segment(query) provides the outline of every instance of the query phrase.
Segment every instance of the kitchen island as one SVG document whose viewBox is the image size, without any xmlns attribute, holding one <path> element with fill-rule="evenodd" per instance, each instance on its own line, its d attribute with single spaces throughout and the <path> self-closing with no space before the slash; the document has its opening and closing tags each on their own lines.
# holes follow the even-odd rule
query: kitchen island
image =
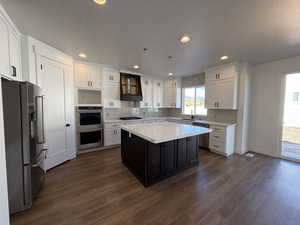
<svg viewBox="0 0 300 225">
<path fill-rule="evenodd" d="M 161 123 L 141 124 L 125 125 L 121 126 L 121 154 L 123 163 L 141 182 L 145 187 L 149 186 L 160 181 L 198 164 L 198 156 L 197 152 L 198 148 L 198 136 L 204 134 L 211 132 L 213 130 L 206 128 L 197 126 L 175 123 L 163 122 Z"/>
</svg>

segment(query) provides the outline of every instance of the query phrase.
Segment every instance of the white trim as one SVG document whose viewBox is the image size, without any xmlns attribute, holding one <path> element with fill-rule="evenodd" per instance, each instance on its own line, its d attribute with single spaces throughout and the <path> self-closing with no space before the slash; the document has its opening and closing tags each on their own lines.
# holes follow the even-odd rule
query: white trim
<svg viewBox="0 0 300 225">
<path fill-rule="evenodd" d="M 288 74 L 282 74 L 281 81 L 280 97 L 279 112 L 279 123 L 280 123 L 278 127 L 277 136 L 277 140 L 278 140 L 276 152 L 279 156 L 283 157 L 282 154 L 282 144 L 283 126 L 284 110 L 285 100 L 286 82 L 286 78 Z"/>
<path fill-rule="evenodd" d="M 4 128 L 3 113 L 2 92 L 2 85 L 1 76 L 0 78 L 0 203 L 1 201 L 0 208 L 0 224 L 5 225 L 9 225 L 9 218 L 8 197 L 7 182 L 6 163 L 5 142 L 4 135 Z"/>
<path fill-rule="evenodd" d="M 13 30 L 15 32 L 20 36 L 21 34 L 19 30 L 12 21 L 11 19 L 1 4 L 0 5 L 0 14 L 6 22 Z"/>
</svg>

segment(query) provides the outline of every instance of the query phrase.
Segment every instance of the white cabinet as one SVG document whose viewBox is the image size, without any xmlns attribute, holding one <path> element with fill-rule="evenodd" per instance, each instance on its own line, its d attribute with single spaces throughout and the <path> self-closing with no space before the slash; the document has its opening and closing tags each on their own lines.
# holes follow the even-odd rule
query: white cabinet
<svg viewBox="0 0 300 225">
<path fill-rule="evenodd" d="M 169 79 L 164 82 L 164 99 L 163 104 L 164 102 L 164 107 L 169 108 L 181 108 L 181 79 Z"/>
<path fill-rule="evenodd" d="M 152 80 L 147 78 L 142 77 L 141 79 L 141 83 L 142 91 L 143 101 L 140 102 L 140 108 L 152 108 L 153 104 L 153 87 Z"/>
<path fill-rule="evenodd" d="M 104 108 L 119 108 L 121 107 L 120 94 L 120 75 L 119 71 L 112 69 L 108 68 L 104 68 L 103 71 L 103 102 Z"/>
<path fill-rule="evenodd" d="M 162 108 L 163 106 L 163 97 L 164 99 L 163 94 L 164 94 L 163 91 L 163 81 L 161 80 L 154 80 L 153 83 L 153 107 L 156 108 Z"/>
<path fill-rule="evenodd" d="M 120 72 L 117 70 L 109 68 L 104 68 L 103 71 L 103 82 L 106 83 L 115 83 L 119 84 L 120 82 Z"/>
<path fill-rule="evenodd" d="M 117 145 L 121 144 L 121 127 L 120 129 L 121 124 L 119 123 L 105 123 L 104 126 L 104 146 L 108 146 Z"/>
<path fill-rule="evenodd" d="M 21 76 L 22 71 L 21 64 L 21 36 L 18 34 L 12 29 L 10 29 L 9 36 L 9 40 L 10 58 L 10 75 L 15 79 L 21 81 L 22 79 L 22 74 Z"/>
<path fill-rule="evenodd" d="M 75 83 L 77 88 L 94 89 L 101 89 L 102 85 L 102 82 L 100 66 L 96 64 L 85 63 L 81 62 L 76 62 L 74 63 L 75 77 Z"/>
<path fill-rule="evenodd" d="M 229 156 L 233 154 L 234 152 L 235 132 L 235 125 L 222 126 L 218 125 L 209 125 L 212 130 L 212 131 L 209 135 L 209 146 L 210 150 L 219 154 L 221 154 L 225 156 Z"/>
<path fill-rule="evenodd" d="M 21 53 L 21 35 L 12 25 L 8 23 L 6 19 L 0 13 L 0 63 L 0 74 L 5 76 L 9 78 L 10 79 L 22 81 L 22 76 Z"/>
<path fill-rule="evenodd" d="M 4 20 L 0 14 L 0 63 L 0 74 L 3 75 L 8 75 L 9 73 L 9 34 L 8 27 Z"/>
<path fill-rule="evenodd" d="M 237 110 L 237 103 L 238 97 L 237 99 L 238 87 L 238 70 L 236 64 L 230 64 L 224 66 L 206 71 L 206 80 L 205 84 L 206 88 L 206 95 L 205 102 L 206 108 L 211 109 L 226 109 Z"/>
</svg>

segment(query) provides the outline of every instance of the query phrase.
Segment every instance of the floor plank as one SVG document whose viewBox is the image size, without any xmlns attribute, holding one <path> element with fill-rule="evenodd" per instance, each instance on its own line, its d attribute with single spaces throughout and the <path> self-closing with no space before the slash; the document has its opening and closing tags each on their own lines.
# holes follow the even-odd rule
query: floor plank
<svg viewBox="0 0 300 225">
<path fill-rule="evenodd" d="M 192 168 L 153 186 L 146 188 L 121 164 L 120 149 L 108 150 L 81 155 L 75 159 L 49 171 L 47 175 L 44 187 L 30 210 L 14 215 L 11 219 L 12 225 L 107 225 L 260 225 L 300 225 L 300 164 L 259 155 L 252 158 L 248 158 L 235 155 L 227 158 L 205 151 L 199 153 L 199 166 Z"/>
</svg>

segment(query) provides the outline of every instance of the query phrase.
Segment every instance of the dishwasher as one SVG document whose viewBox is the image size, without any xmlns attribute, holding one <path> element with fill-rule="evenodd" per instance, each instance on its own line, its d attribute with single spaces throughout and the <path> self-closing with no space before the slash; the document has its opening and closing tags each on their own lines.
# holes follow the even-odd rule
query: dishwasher
<svg viewBox="0 0 300 225">
<path fill-rule="evenodd" d="M 209 133 L 205 134 L 199 135 L 198 144 L 198 149 L 209 150 Z M 199 123 L 193 123 L 194 126 L 198 126 L 208 128 L 210 128 L 210 125 L 209 124 Z"/>
</svg>

